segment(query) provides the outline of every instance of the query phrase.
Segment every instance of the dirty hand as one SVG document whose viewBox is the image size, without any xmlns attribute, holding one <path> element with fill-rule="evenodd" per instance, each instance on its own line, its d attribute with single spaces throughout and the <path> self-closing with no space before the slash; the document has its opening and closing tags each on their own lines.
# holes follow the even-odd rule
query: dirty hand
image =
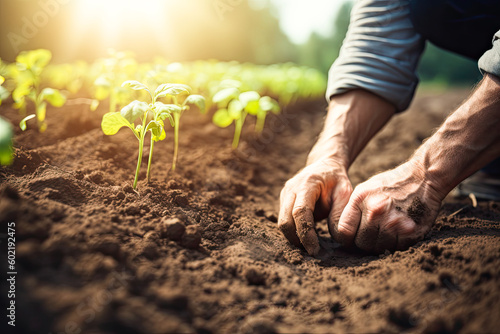
<svg viewBox="0 0 500 334">
<path fill-rule="evenodd" d="M 316 161 L 308 165 L 286 183 L 280 195 L 280 209 L 278 226 L 288 240 L 293 244 L 297 246 L 303 245 L 310 255 L 316 255 L 320 249 L 319 241 L 315 230 L 314 221 L 328 217 L 330 231 L 338 220 L 352 192 L 352 186 L 348 178 L 345 167 L 333 158 L 329 158 Z"/>
<path fill-rule="evenodd" d="M 309 154 L 306 167 L 287 182 L 280 196 L 279 228 L 290 242 L 298 246 L 302 244 L 310 255 L 316 255 L 320 249 L 319 241 L 314 228 L 314 220 L 328 217 L 328 224 L 331 234 L 352 192 L 352 186 L 347 175 L 347 170 L 356 157 L 370 139 L 390 118 L 394 114 L 395 108 L 388 102 L 374 94 L 361 90 L 353 90 L 342 94 L 333 96 L 330 101 L 323 129 L 316 143 Z"/>
<path fill-rule="evenodd" d="M 336 240 L 347 246 L 354 244 L 359 248 L 367 251 L 381 253 L 387 250 L 391 251 L 405 249 L 424 238 L 429 231 L 438 213 L 442 201 L 446 194 L 436 191 L 427 181 L 423 168 L 412 162 L 408 162 L 396 168 L 377 175 L 356 187 L 347 204 L 333 233 Z"/>
</svg>

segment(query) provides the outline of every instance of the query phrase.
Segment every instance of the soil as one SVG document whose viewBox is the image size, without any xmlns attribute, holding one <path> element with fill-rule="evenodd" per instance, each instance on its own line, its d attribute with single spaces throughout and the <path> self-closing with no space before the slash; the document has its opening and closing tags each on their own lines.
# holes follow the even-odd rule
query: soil
<svg viewBox="0 0 500 334">
<path fill-rule="evenodd" d="M 131 188 L 137 157 L 137 140 L 125 129 L 114 136 L 104 136 L 99 127 L 103 109 L 92 113 L 82 105 L 48 110 L 48 131 L 39 135 L 31 123 L 27 132 L 15 130 L 16 159 L 12 167 L 0 168 L 0 216 L 2 237 L 6 237 L 8 222 L 15 222 L 16 252 L 16 328 L 8 326 L 3 314 L 2 333 L 302 333 L 383 332 L 424 332 L 429 333 L 496 332 L 500 326 L 500 202 L 483 202 L 474 208 L 469 199 L 446 199 L 430 236 L 407 250 L 377 256 L 350 249 L 343 249 L 330 238 L 324 221 L 317 224 L 322 250 L 316 258 L 289 244 L 277 229 L 278 196 L 284 182 L 303 166 L 306 156 L 321 128 L 325 104 L 319 101 L 298 103 L 285 109 L 282 115 L 267 119 L 266 128 L 260 137 L 252 135 L 251 121 L 245 127 L 240 149 L 231 151 L 232 129 L 219 129 L 210 123 L 210 117 L 187 112 L 182 118 L 179 161 L 176 172 L 170 171 L 173 148 L 171 130 L 166 141 L 156 143 L 150 184 L 145 181 L 146 153 L 137 192 Z M 412 152 L 468 94 L 464 89 L 445 92 L 420 92 L 410 110 L 394 117 L 358 158 L 349 173 L 354 184 L 404 161 Z M 0 113 L 16 124 L 21 119 L 8 103 L 3 103 Z M 6 263 L 6 240 L 2 238 L 2 263 Z M 7 295 L 7 284 L 2 283 L 2 301 Z"/>
</svg>

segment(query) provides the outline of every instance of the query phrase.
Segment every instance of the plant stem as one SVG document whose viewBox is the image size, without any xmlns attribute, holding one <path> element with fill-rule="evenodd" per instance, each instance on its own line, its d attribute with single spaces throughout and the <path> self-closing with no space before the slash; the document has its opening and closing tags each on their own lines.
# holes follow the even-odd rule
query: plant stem
<svg viewBox="0 0 500 334">
<path fill-rule="evenodd" d="M 245 112 L 243 112 L 240 118 L 235 121 L 235 131 L 232 146 L 233 150 L 237 148 L 239 144 L 239 141 L 242 129 L 247 113 Z"/>
<path fill-rule="evenodd" d="M 153 137 L 152 139 L 151 137 L 150 151 L 148 161 L 147 176 L 148 184 L 150 181 L 150 175 L 151 166 L 153 151 L 154 142 Z M 152 133 L 151 136 L 152 137 Z"/>
<path fill-rule="evenodd" d="M 263 131 L 265 123 L 265 115 L 264 117 L 257 115 L 257 118 L 255 128 L 255 132 L 260 133 Z"/>
<path fill-rule="evenodd" d="M 137 187 L 137 185 L 139 174 L 142 158 L 143 153 L 143 149 L 144 137 L 142 137 L 142 140 L 139 140 L 139 153 L 137 165 L 133 187 L 134 191 Z"/>
<path fill-rule="evenodd" d="M 174 112 L 174 153 L 172 167 L 172 171 L 174 171 L 176 167 L 177 158 L 178 154 L 178 145 L 179 129 L 180 123 L 179 125 L 180 119 L 180 113 Z"/>
</svg>

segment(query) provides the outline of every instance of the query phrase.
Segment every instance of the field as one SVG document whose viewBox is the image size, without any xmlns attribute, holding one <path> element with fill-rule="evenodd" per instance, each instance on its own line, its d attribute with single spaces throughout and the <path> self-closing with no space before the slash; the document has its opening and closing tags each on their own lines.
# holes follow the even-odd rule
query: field
<svg viewBox="0 0 500 334">
<path fill-rule="evenodd" d="M 107 107 L 103 105 L 93 113 L 84 104 L 47 109 L 47 132 L 39 134 L 34 127 L 25 131 L 15 130 L 15 159 L 12 166 L 0 168 L 0 219 L 2 223 L 15 222 L 17 279 L 16 284 L 16 333 L 312 333 L 367 332 L 425 332 L 429 333 L 494 332 L 498 330 L 500 309 L 500 203 L 487 202 L 473 208 L 469 199 L 445 201 L 434 228 L 426 239 L 407 250 L 375 256 L 341 248 L 329 238 L 324 221 L 318 227 L 323 249 L 318 258 L 308 257 L 304 250 L 291 247 L 277 229 L 278 196 L 284 182 L 300 169 L 321 127 L 326 103 L 320 98 L 312 102 L 297 102 L 285 107 L 279 115 L 270 115 L 262 135 L 252 135 L 252 122 L 246 123 L 239 149 L 231 151 L 232 130 L 215 128 L 208 115 L 189 113 L 182 117 L 179 166 L 171 172 L 172 131 L 167 132 L 167 140 L 156 143 L 152 182 L 146 183 L 144 167 L 140 175 L 137 193 L 130 186 L 137 159 L 136 142 L 124 129 L 114 136 L 104 136 L 100 128 L 100 120 Z M 396 117 L 367 147 L 349 172 L 355 185 L 373 174 L 401 163 L 468 94 L 464 89 L 444 92 L 420 92 L 409 111 Z M 0 114 L 16 124 L 22 119 L 9 103 L 0 106 Z"/>
</svg>

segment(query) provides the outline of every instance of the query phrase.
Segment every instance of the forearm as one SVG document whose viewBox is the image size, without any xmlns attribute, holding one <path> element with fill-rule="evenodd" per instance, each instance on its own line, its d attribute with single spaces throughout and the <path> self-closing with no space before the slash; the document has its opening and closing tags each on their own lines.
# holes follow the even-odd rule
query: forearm
<svg viewBox="0 0 500 334">
<path fill-rule="evenodd" d="M 387 122 L 395 112 L 395 107 L 390 103 L 378 96 L 366 91 L 357 89 L 343 94 L 333 96 L 328 107 L 328 111 L 323 129 L 316 143 L 308 156 L 307 165 L 322 159 L 332 159 L 344 166 L 347 170 L 358 155 L 368 142 Z"/>
<path fill-rule="evenodd" d="M 424 171 L 425 177 L 431 186 L 439 191 L 443 192 L 443 197 L 464 179 L 500 155 L 500 79 L 491 75 L 486 75 L 482 82 L 470 98 L 457 109 L 443 124 L 434 135 L 429 138 L 415 153 L 410 161 L 414 163 Z"/>
</svg>

